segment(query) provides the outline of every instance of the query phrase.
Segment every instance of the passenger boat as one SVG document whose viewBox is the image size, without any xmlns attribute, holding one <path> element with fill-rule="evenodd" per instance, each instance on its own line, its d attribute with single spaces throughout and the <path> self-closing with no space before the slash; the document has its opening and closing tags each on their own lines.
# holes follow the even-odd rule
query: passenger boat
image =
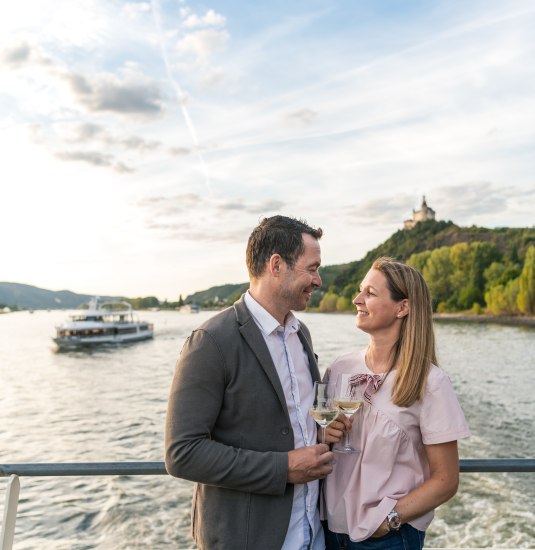
<svg viewBox="0 0 535 550">
<path fill-rule="evenodd" d="M 85 346 L 104 344 L 128 343 L 153 338 L 153 325 L 145 321 L 139 321 L 133 312 L 132 307 L 129 303 L 122 301 L 101 301 L 97 298 L 93 298 L 89 303 L 88 309 L 79 311 L 70 316 L 70 320 L 56 327 L 56 335 L 53 339 L 59 349 L 70 349 Z"/>
</svg>

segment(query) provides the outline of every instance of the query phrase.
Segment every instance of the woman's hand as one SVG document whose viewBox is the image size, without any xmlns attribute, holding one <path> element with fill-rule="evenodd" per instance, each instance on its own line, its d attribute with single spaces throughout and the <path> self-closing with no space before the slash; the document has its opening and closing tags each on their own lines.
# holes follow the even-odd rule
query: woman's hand
<svg viewBox="0 0 535 550">
<path fill-rule="evenodd" d="M 371 536 L 371 538 L 377 538 L 382 537 L 388 534 L 390 532 L 389 531 L 386 520 L 384 520 L 379 527 Z"/>
<path fill-rule="evenodd" d="M 350 419 L 346 418 L 341 412 L 325 429 L 325 442 L 329 444 L 330 443 L 335 443 L 340 442 L 346 430 L 351 430 L 352 422 L 352 418 Z"/>
</svg>

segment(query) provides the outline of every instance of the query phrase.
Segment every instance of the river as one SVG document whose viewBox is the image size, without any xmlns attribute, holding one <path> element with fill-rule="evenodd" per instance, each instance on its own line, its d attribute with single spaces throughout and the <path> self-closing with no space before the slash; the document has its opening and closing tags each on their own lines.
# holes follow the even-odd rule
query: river
<svg viewBox="0 0 535 550">
<path fill-rule="evenodd" d="M 143 312 L 142 317 L 155 324 L 155 339 L 119 348 L 107 348 L 89 352 L 53 353 L 51 340 L 55 325 L 66 319 L 67 311 L 37 311 L 0 314 L 0 463 L 110 461 L 163 461 L 163 429 L 167 399 L 176 359 L 188 332 L 214 313 Z M 14 550 L 104 550 L 193 548 L 188 532 L 192 483 L 163 476 L 106 476 L 102 477 L 22 478 Z M 461 458 L 531 458 L 535 456 L 533 393 L 535 389 L 535 332 L 534 328 L 438 321 L 436 328 L 440 365 L 449 373 L 474 436 L 460 443 Z M 535 548 L 535 474 L 486 474 L 462 474 L 458 495 L 439 509 L 425 539 L 427 548 L 456 547 Z M 322 371 L 339 354 L 365 345 L 368 337 L 355 328 L 353 315 L 299 313 L 312 332 Z M 0 478 L 0 510 L 7 481 Z"/>
</svg>

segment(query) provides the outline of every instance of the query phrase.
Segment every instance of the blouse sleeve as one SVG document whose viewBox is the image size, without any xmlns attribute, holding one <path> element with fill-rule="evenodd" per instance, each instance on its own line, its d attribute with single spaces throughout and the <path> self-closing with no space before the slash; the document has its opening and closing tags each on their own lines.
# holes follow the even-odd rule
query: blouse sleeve
<svg viewBox="0 0 535 550">
<path fill-rule="evenodd" d="M 423 402 L 420 413 L 420 426 L 423 443 L 427 445 L 443 443 L 457 440 L 471 436 L 467 422 L 448 375 L 437 367 L 432 367 L 427 383 Z"/>
</svg>

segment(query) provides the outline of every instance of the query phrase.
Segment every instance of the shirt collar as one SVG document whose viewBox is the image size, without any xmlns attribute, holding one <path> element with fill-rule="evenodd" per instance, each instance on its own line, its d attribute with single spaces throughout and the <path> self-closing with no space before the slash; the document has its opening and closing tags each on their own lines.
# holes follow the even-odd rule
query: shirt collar
<svg viewBox="0 0 535 550">
<path fill-rule="evenodd" d="M 254 299 L 248 290 L 245 294 L 244 299 L 246 305 L 261 331 L 266 335 L 268 335 L 276 331 L 280 326 L 277 320 L 262 306 Z M 291 311 L 290 311 L 286 317 L 284 331 L 290 333 L 299 331 L 300 326 L 299 321 Z"/>
</svg>

